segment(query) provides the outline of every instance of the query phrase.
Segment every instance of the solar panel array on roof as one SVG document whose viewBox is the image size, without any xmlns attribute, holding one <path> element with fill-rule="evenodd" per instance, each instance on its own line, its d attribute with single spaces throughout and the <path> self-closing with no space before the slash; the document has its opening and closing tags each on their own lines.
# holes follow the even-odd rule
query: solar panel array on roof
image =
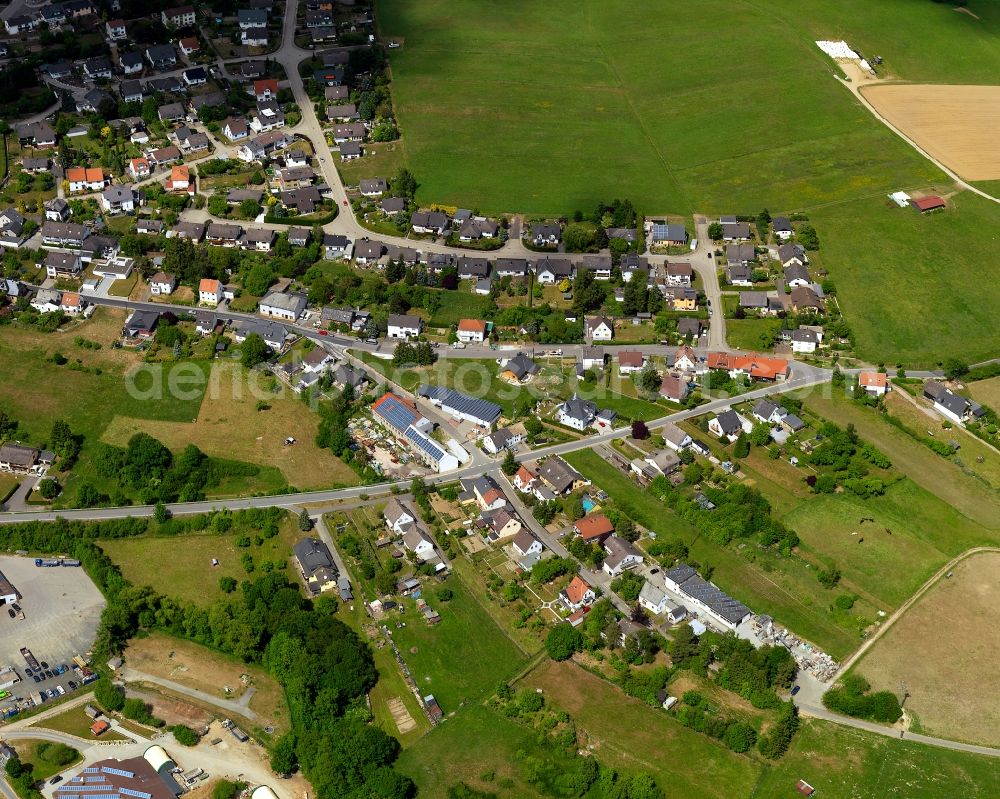
<svg viewBox="0 0 1000 799">
<path fill-rule="evenodd" d="M 698 600 L 711 609 L 723 618 L 735 624 L 751 613 L 750 609 L 737 600 L 730 597 L 711 583 L 709 583 L 699 576 L 695 575 L 686 580 L 681 586 L 682 591 L 693 598 Z"/>
<path fill-rule="evenodd" d="M 413 427 L 408 427 L 405 432 L 406 437 L 416 446 L 431 456 L 435 462 L 439 461 L 446 455 L 445 451 L 430 439 L 424 436 Z"/>
<path fill-rule="evenodd" d="M 106 774 L 112 774 L 130 778 L 134 778 L 135 776 L 134 772 L 117 768 L 104 766 L 106 767 L 102 767 L 102 772 Z"/>
<path fill-rule="evenodd" d="M 441 403 L 443 409 L 478 420 L 486 424 L 491 424 L 501 415 L 501 407 L 495 403 L 466 395 L 452 389 L 422 385 L 418 391 L 420 395 Z"/>
<path fill-rule="evenodd" d="M 418 417 L 415 413 L 404 405 L 396 398 L 390 395 L 385 397 L 373 409 L 392 426 L 399 431 L 403 432 L 417 421 Z"/>
</svg>

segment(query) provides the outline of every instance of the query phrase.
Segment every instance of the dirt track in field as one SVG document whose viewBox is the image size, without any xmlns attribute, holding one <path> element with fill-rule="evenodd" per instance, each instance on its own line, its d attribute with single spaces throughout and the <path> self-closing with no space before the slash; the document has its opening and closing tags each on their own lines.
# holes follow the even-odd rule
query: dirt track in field
<svg viewBox="0 0 1000 799">
<path fill-rule="evenodd" d="M 1000 86 L 882 84 L 874 82 L 859 88 L 865 98 L 882 116 L 926 151 L 966 180 L 976 181 L 1000 179 L 1000 148 L 996 147 L 997 133 L 1000 128 Z"/>
<path fill-rule="evenodd" d="M 904 707 L 917 715 L 923 733 L 988 745 L 1000 744 L 1000 702 L 995 687 L 1000 680 L 1000 662 L 996 656 L 1000 646 L 1000 630 L 993 617 L 1000 598 L 1000 583 L 996 578 L 1000 554 L 991 552 L 974 555 L 956 565 L 950 578 L 943 578 L 897 621 L 861 660 L 856 670 L 876 688 L 899 693 L 904 682 L 909 694 Z"/>
</svg>

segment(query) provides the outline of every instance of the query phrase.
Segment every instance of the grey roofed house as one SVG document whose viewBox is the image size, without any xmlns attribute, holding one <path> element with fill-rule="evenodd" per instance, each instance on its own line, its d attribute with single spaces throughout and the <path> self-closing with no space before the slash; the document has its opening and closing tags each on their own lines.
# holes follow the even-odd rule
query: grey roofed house
<svg viewBox="0 0 1000 799">
<path fill-rule="evenodd" d="M 266 344 L 274 349 L 280 349 L 288 335 L 287 328 L 274 320 L 250 319 L 242 322 L 237 326 L 236 333 L 237 339 L 243 340 L 249 335 L 255 333 L 261 336 Z"/>
<path fill-rule="evenodd" d="M 671 422 L 659 431 L 666 441 L 679 447 L 683 445 L 685 441 L 690 438 L 687 432 L 680 428 L 677 424 Z"/>
<path fill-rule="evenodd" d="M 606 233 L 609 239 L 617 238 L 622 239 L 630 243 L 634 243 L 637 239 L 637 230 L 634 228 L 629 228 L 613 227 L 607 229 Z"/>
<path fill-rule="evenodd" d="M 692 336 L 696 338 L 700 336 L 703 329 L 703 323 L 700 319 L 689 317 L 683 317 L 678 320 L 678 334 L 683 337 Z"/>
<path fill-rule="evenodd" d="M 723 238 L 727 240 L 740 239 L 750 239 L 750 228 L 748 223 L 744 222 L 734 222 L 723 222 Z"/>
<path fill-rule="evenodd" d="M 268 23 L 268 15 L 266 10 L 260 9 L 239 9 L 237 13 L 237 21 L 241 28 L 258 27 L 266 27 Z"/>
<path fill-rule="evenodd" d="M 226 105 L 226 98 L 224 93 L 220 91 L 213 91 L 202 95 L 198 95 L 192 98 L 191 103 L 194 110 L 198 112 L 201 108 L 208 107 L 217 107 Z"/>
<path fill-rule="evenodd" d="M 356 105 L 352 103 L 346 103 L 344 104 L 331 104 L 326 107 L 326 115 L 328 119 L 357 119 L 358 113 Z"/>
<path fill-rule="evenodd" d="M 155 328 L 159 318 L 158 311 L 137 309 L 130 316 L 126 322 L 125 327 L 126 334 L 130 336 L 134 336 L 138 333 L 144 331 L 151 331 Z"/>
<path fill-rule="evenodd" d="M 333 373 L 333 381 L 336 386 L 343 387 L 348 385 L 356 389 L 363 385 L 368 379 L 367 374 L 362 370 L 354 368 L 348 365 L 340 365 Z"/>
<path fill-rule="evenodd" d="M 788 414 L 782 418 L 781 424 L 792 432 L 798 432 L 806 427 L 805 422 L 797 416 L 793 414 Z"/>
<path fill-rule="evenodd" d="M 407 202 L 405 198 L 391 197 L 382 199 L 379 204 L 382 211 L 387 214 L 395 214 L 404 211 L 407 206 Z"/>
<path fill-rule="evenodd" d="M 205 231 L 205 222 L 200 222 L 180 221 L 170 229 L 174 237 L 191 239 L 193 241 L 197 242 L 201 240 Z"/>
<path fill-rule="evenodd" d="M 377 260 L 381 258 L 385 249 L 385 245 L 380 241 L 363 239 L 356 242 L 354 253 L 355 259 Z"/>
<path fill-rule="evenodd" d="M 120 86 L 120 93 L 123 98 L 127 100 L 132 97 L 142 97 L 143 94 L 142 85 L 140 81 L 136 79 L 123 81 Z"/>
<path fill-rule="evenodd" d="M 415 228 L 420 228 L 438 231 L 444 230 L 448 226 L 449 222 L 448 216 L 442 212 L 434 211 L 416 211 L 411 216 L 411 226 Z"/>
<path fill-rule="evenodd" d="M 612 267 L 612 259 L 611 255 L 593 254 L 584 254 L 581 259 L 583 268 L 593 271 L 610 271 Z"/>
<path fill-rule="evenodd" d="M 547 459 L 538 470 L 539 477 L 557 494 L 563 494 L 572 489 L 575 482 L 583 480 L 582 475 L 570 466 L 561 457 L 553 456 Z"/>
<path fill-rule="evenodd" d="M 312 233 L 308 228 L 290 227 L 287 232 L 287 236 L 289 243 L 295 246 L 303 246 L 307 245 Z"/>
<path fill-rule="evenodd" d="M 424 254 L 424 263 L 433 271 L 439 271 L 444 268 L 453 265 L 456 260 L 455 255 L 450 253 L 432 252 Z"/>
<path fill-rule="evenodd" d="M 561 237 L 561 229 L 558 223 L 540 223 L 532 226 L 531 232 L 534 240 L 553 241 L 559 241 Z"/>
<path fill-rule="evenodd" d="M 790 332 L 789 337 L 791 341 L 801 343 L 813 344 L 818 345 L 820 342 L 820 337 L 818 331 L 803 327 Z"/>
<path fill-rule="evenodd" d="M 474 257 L 462 256 L 458 258 L 457 268 L 459 277 L 463 279 L 478 278 L 489 276 L 490 268 L 487 258 L 482 257 Z"/>
<path fill-rule="evenodd" d="M 535 262 L 535 271 L 536 275 L 540 275 L 545 272 L 551 273 L 556 280 L 565 277 L 572 277 L 573 273 L 573 264 L 569 259 L 561 258 L 545 258 Z"/>
<path fill-rule="evenodd" d="M 184 106 L 180 103 L 168 103 L 159 107 L 158 112 L 158 118 L 162 121 L 173 121 L 183 119 L 185 116 Z"/>
<path fill-rule="evenodd" d="M 301 316 L 307 304 L 307 299 L 305 295 L 291 292 L 285 293 L 274 291 L 270 291 L 260 302 L 260 307 L 266 306 L 279 309 L 295 315 L 296 319 Z"/>
<path fill-rule="evenodd" d="M 667 224 L 654 224 L 652 227 L 652 236 L 653 242 L 687 242 L 687 233 L 684 225 L 676 223 L 669 223 Z"/>
<path fill-rule="evenodd" d="M 770 421 L 771 417 L 779 410 L 780 406 L 770 400 L 761 398 L 753 407 L 752 412 L 754 416 L 765 421 Z"/>
<path fill-rule="evenodd" d="M 510 371 L 521 382 L 528 376 L 536 374 L 540 369 L 539 365 L 523 352 L 519 352 L 502 367 L 502 371 Z"/>
<path fill-rule="evenodd" d="M 681 462 L 679 456 L 672 450 L 668 449 L 664 449 L 647 456 L 647 460 L 652 463 L 659 472 L 663 474 L 668 474 L 678 468 Z"/>
<path fill-rule="evenodd" d="M 575 419 L 586 425 L 596 416 L 597 410 L 597 406 L 593 401 L 581 399 L 576 393 L 572 397 L 564 402 L 561 409 L 562 415 Z"/>
<path fill-rule="evenodd" d="M 806 284 L 810 282 L 809 274 L 805 266 L 797 263 L 794 263 L 784 268 L 784 279 L 786 284 L 790 285 L 794 281 L 804 281 Z"/>
<path fill-rule="evenodd" d="M 368 196 L 379 195 L 388 190 L 387 182 L 381 178 L 375 178 L 373 179 L 363 179 L 359 181 L 359 187 L 361 194 Z"/>
<path fill-rule="evenodd" d="M 336 308 L 324 307 L 321 312 L 321 321 L 350 325 L 353 323 L 355 313 L 352 308 Z"/>
<path fill-rule="evenodd" d="M 154 78 L 147 81 L 147 90 L 151 92 L 174 93 L 179 93 L 184 91 L 184 87 L 178 78 L 173 76 L 160 77 Z"/>
<path fill-rule="evenodd" d="M 731 244 L 725 247 L 727 264 L 733 265 L 742 264 L 748 264 L 754 262 L 757 258 L 754 246 L 748 243 L 742 244 Z"/>
<path fill-rule="evenodd" d="M 120 203 L 134 199 L 134 193 L 131 186 L 117 184 L 105 187 L 102 191 L 102 197 L 110 203 Z"/>
<path fill-rule="evenodd" d="M 486 438 L 490 443 L 494 450 L 498 452 L 506 448 L 515 437 L 508 428 L 500 428 L 489 435 Z"/>
<path fill-rule="evenodd" d="M 293 553 L 301 569 L 307 576 L 312 574 L 320 568 L 336 568 L 329 549 L 320 539 L 304 538 L 296 543 L 293 547 Z"/>
<path fill-rule="evenodd" d="M 339 147 L 339 152 L 342 157 L 359 156 L 363 154 L 362 145 L 356 142 L 347 141 L 340 144 Z"/>
<path fill-rule="evenodd" d="M 242 227 L 237 224 L 228 224 L 214 221 L 210 221 L 206 233 L 206 238 L 211 240 L 228 241 L 237 241 L 242 233 Z"/>
<path fill-rule="evenodd" d="M 639 596 L 639 601 L 653 607 L 659 607 L 665 598 L 665 593 L 652 583 L 647 580 L 640 591 Z"/>
<path fill-rule="evenodd" d="M 280 197 L 281 203 L 287 208 L 296 210 L 301 214 L 309 214 L 316 210 L 316 206 L 323 200 L 317 187 L 313 186 L 305 187 L 281 192 Z"/>
<path fill-rule="evenodd" d="M 745 291 L 739 293 L 739 305 L 741 308 L 764 309 L 768 308 L 768 297 L 767 292 L 761 291 Z"/>
<path fill-rule="evenodd" d="M 239 75 L 245 79 L 256 79 L 262 77 L 265 73 L 266 68 L 264 62 L 260 61 L 245 61 L 238 67 Z"/>
<path fill-rule="evenodd" d="M 810 308 L 821 311 L 825 309 L 824 303 L 812 286 L 799 286 L 792 289 L 790 297 L 792 307 L 796 309 L 806 308 Z"/>
<path fill-rule="evenodd" d="M 270 245 L 273 241 L 276 235 L 274 230 L 267 228 L 249 228 L 243 233 L 242 240 L 243 244 L 252 245 L 265 244 Z"/>
<path fill-rule="evenodd" d="M 605 540 L 603 545 L 605 549 L 606 553 L 604 560 L 604 565 L 613 571 L 617 570 L 628 557 L 637 558 L 641 564 L 643 557 L 636 548 L 627 540 L 613 534 Z"/>
<path fill-rule="evenodd" d="M 176 56 L 173 45 L 168 44 L 158 44 L 149 46 L 146 50 L 146 56 L 152 65 L 158 66 L 176 63 Z"/>
<path fill-rule="evenodd" d="M 721 413 L 716 417 L 719 427 L 725 435 L 730 436 L 739 434 L 742 430 L 742 424 L 738 415 L 734 410 L 728 410 Z"/>
<path fill-rule="evenodd" d="M 787 233 L 793 232 L 793 228 L 789 219 L 785 217 L 774 217 L 772 220 L 772 228 L 777 234 L 782 232 Z"/>
<path fill-rule="evenodd" d="M 526 259 L 522 258 L 500 258 L 496 260 L 495 271 L 498 276 L 525 276 L 528 272 L 528 263 Z"/>
<path fill-rule="evenodd" d="M 406 264 L 413 265 L 417 263 L 419 259 L 419 254 L 416 249 L 392 244 L 386 246 L 386 256 L 389 260 L 396 261 L 401 261 Z"/>
<path fill-rule="evenodd" d="M 122 68 L 126 70 L 133 70 L 142 66 L 143 62 L 143 57 L 141 53 L 134 51 L 133 51 L 120 54 L 119 59 Z"/>
<path fill-rule="evenodd" d="M 137 233 L 158 235 L 164 231 L 165 224 L 162 220 L 144 219 L 137 220 Z"/>
<path fill-rule="evenodd" d="M 807 262 L 804 246 L 794 243 L 780 245 L 777 250 L 779 260 L 784 267 L 794 262 L 805 263 Z"/>
<path fill-rule="evenodd" d="M 258 203 L 261 201 L 263 194 L 262 190 L 242 188 L 234 188 L 229 190 L 226 197 L 228 203 L 237 204 L 247 200 L 251 200 Z"/>
</svg>

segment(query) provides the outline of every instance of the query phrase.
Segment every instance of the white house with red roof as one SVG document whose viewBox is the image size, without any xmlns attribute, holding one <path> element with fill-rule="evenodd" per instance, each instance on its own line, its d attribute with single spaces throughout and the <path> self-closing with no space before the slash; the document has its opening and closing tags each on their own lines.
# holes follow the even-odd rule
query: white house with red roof
<svg viewBox="0 0 1000 799">
<path fill-rule="evenodd" d="M 463 319 L 458 323 L 457 330 L 457 337 L 460 342 L 467 343 L 481 343 L 485 340 L 487 328 L 486 322 L 480 320 L 468 319 Z"/>
<path fill-rule="evenodd" d="M 858 376 L 859 387 L 867 393 L 874 396 L 884 396 L 890 389 L 890 387 L 887 374 L 883 372 L 871 371 L 861 371 Z"/>
</svg>

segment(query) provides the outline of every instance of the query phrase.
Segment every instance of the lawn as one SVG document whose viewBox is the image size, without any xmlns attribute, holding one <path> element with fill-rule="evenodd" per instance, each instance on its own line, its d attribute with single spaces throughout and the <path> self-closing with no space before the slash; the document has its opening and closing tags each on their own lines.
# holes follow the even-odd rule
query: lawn
<svg viewBox="0 0 1000 799">
<path fill-rule="evenodd" d="M 984 380 L 968 383 L 968 392 L 972 398 L 981 404 L 994 409 L 1000 408 L 1000 377 L 995 377 Z"/>
<path fill-rule="evenodd" d="M 287 517 L 281 522 L 279 535 L 258 545 L 251 534 L 251 547 L 237 548 L 234 534 L 214 534 L 209 532 L 175 537 L 146 536 L 104 540 L 99 543 L 102 548 L 122 570 L 126 578 L 135 585 L 149 585 L 159 593 L 207 607 L 224 596 L 218 582 L 224 577 L 231 577 L 239 581 L 248 577 L 239 560 L 248 551 L 258 564 L 268 561 L 285 565 L 287 576 L 294 582 L 298 581 L 297 573 L 289 563 L 292 545 L 302 536 L 294 519 Z M 213 557 L 219 561 L 219 566 L 212 566 Z"/>
<path fill-rule="evenodd" d="M 594 748 L 594 754 L 602 763 L 629 772 L 643 771 L 653 775 L 667 797 L 722 797 L 749 796 L 759 775 L 761 767 L 749 757 L 734 753 L 719 742 L 685 727 L 664 712 L 625 695 L 617 687 L 569 662 L 558 663 L 545 659 L 516 686 L 541 689 L 548 703 L 569 713 Z"/>
<path fill-rule="evenodd" d="M 116 407 L 116 414 L 102 434 L 103 441 L 123 446 L 135 432 L 146 432 L 176 451 L 193 442 L 209 456 L 254 463 L 262 466 L 262 472 L 247 489 L 259 491 L 274 490 L 286 483 L 302 490 L 356 485 L 358 481 L 356 473 L 328 450 L 316 447 L 314 442 L 320 419 L 282 383 L 279 393 L 268 391 L 255 373 L 248 373 L 236 365 L 216 363 L 208 374 L 209 387 L 199 408 L 185 418 L 157 419 L 148 417 L 136 418 L 126 408 Z M 265 410 L 257 410 L 257 401 L 264 401 L 269 407 Z M 283 442 L 291 436 L 297 442 L 287 447 Z M 224 492 L 237 486 L 220 486 L 216 493 Z"/>
<path fill-rule="evenodd" d="M 527 657 L 497 625 L 460 578 L 453 576 L 445 583 L 453 592 L 453 598 L 447 602 L 438 601 L 432 590 L 427 598 L 432 607 L 441 615 L 441 622 L 430 627 L 415 610 L 413 600 L 402 600 L 407 609 L 404 626 L 390 630 L 422 693 L 433 694 L 446 714 L 459 710 L 462 705 L 481 700 L 491 693 L 500 681 L 512 678 Z"/>
<path fill-rule="evenodd" d="M 766 770 L 752 795 L 757 799 L 790 799 L 797 796 L 794 784 L 802 778 L 817 789 L 816 796 L 844 799 L 868 799 L 872 797 L 904 796 L 908 799 L 936 799 L 961 796 L 970 799 L 986 799 L 1000 795 L 1000 772 L 995 759 L 890 738 L 813 719 L 805 719 L 788 752 Z"/>
<path fill-rule="evenodd" d="M 862 438 L 875 444 L 891 459 L 895 467 L 909 477 L 918 485 L 953 507 L 962 515 L 991 531 L 1000 529 L 1000 502 L 995 491 L 979 480 L 964 473 L 954 462 L 937 455 L 879 417 L 873 410 L 854 403 L 837 390 L 827 388 L 822 391 L 813 391 L 802 394 L 806 410 L 835 422 L 842 427 L 852 423 Z"/>
<path fill-rule="evenodd" d="M 389 143 L 367 143 L 364 148 L 364 158 L 344 162 L 335 156 L 334 161 L 344 183 L 349 186 L 357 186 L 361 179 L 380 177 L 390 180 L 400 168 L 407 165 L 406 144 L 405 139 Z"/>
<path fill-rule="evenodd" d="M 798 207 L 867 196 L 895 184 L 936 178 L 940 174 L 869 115 L 834 78 L 835 66 L 814 46 L 815 35 L 804 30 L 799 5 L 787 0 L 762 8 L 744 2 L 735 7 L 720 0 L 682 5 L 667 15 L 656 5 L 561 0 L 543 5 L 516 2 L 502 15 L 484 18 L 475 0 L 415 4 L 394 0 L 379 0 L 376 5 L 383 34 L 405 37 L 406 46 L 391 53 L 394 96 L 410 166 L 421 184 L 418 199 L 498 212 L 563 213 L 620 195 L 622 184 L 649 212 L 736 211 Z M 842 15 L 857 30 L 864 30 L 864 3 L 846 3 L 858 16 Z M 704 21 L 712 20 L 712 36 L 705 36 Z M 822 21 L 826 5 L 813 12 Z M 923 9 L 906 15 L 928 16 Z"/>
<path fill-rule="evenodd" d="M 193 642 L 156 632 L 142 638 L 132 639 L 125 653 L 126 665 L 147 674 L 167 679 L 221 698 L 239 699 L 251 685 L 255 690 L 248 707 L 258 714 L 257 726 L 273 725 L 279 734 L 289 728 L 289 717 L 282 687 L 260 667 L 248 665 L 217 651 Z"/>
<path fill-rule="evenodd" d="M 854 668 L 877 689 L 898 692 L 900 684 L 905 684 L 908 694 L 905 704 L 907 711 L 915 714 L 923 733 L 995 747 L 1000 741 L 1000 707 L 996 693 L 982 690 L 983 686 L 996 684 L 1000 677 L 1000 665 L 994 655 L 1000 642 L 1000 630 L 991 618 L 1000 596 L 1000 587 L 995 578 L 1000 562 L 1000 554 L 990 552 L 974 555 L 957 565 L 895 623 Z M 937 619 L 947 619 L 947 624 L 937 625 Z M 935 634 L 927 634 L 934 627 Z"/>
<path fill-rule="evenodd" d="M 728 345 L 737 349 L 762 351 L 761 336 L 772 329 L 780 329 L 781 322 L 777 320 L 749 318 L 740 320 L 732 319 L 726 319 L 726 340 Z"/>
<path fill-rule="evenodd" d="M 66 733 L 85 739 L 93 739 L 90 728 L 94 721 L 84 711 L 84 705 L 77 705 L 60 713 L 34 723 L 33 726 Z M 113 730 L 109 730 L 101 735 L 101 740 L 127 740 L 127 737 Z"/>
</svg>

